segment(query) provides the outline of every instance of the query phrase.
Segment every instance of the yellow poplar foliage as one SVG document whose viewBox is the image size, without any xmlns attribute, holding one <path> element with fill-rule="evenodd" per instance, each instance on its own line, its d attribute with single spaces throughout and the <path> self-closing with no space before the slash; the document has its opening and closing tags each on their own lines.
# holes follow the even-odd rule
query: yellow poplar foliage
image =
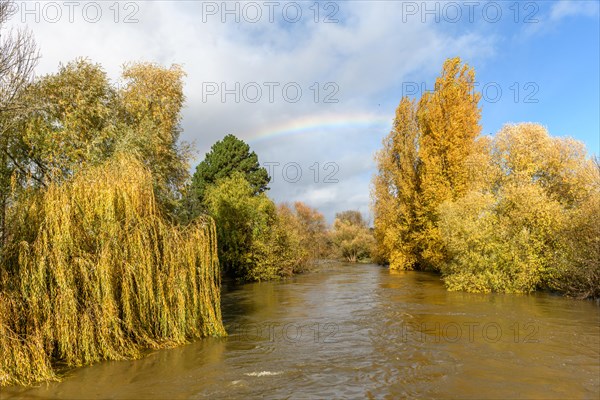
<svg viewBox="0 0 600 400">
<path fill-rule="evenodd" d="M 478 105 L 480 94 L 475 92 L 475 71 L 466 64 L 462 64 L 460 58 L 451 58 L 444 63 L 441 76 L 436 79 L 434 91 L 425 93 L 420 100 L 418 110 L 418 119 L 421 135 L 419 145 L 420 175 L 419 173 L 420 189 L 419 223 L 422 228 L 419 233 L 418 243 L 422 249 L 422 259 L 423 267 L 439 270 L 445 261 L 446 255 L 438 227 L 438 206 L 444 201 L 458 198 L 466 193 L 469 188 L 469 167 L 467 161 L 475 150 L 475 141 L 481 131 L 480 121 L 481 111 Z"/>
<path fill-rule="evenodd" d="M 464 195 L 474 183 L 484 184 L 491 177 L 491 172 L 472 167 L 487 159 L 489 141 L 480 137 L 480 109 L 478 105 L 480 95 L 475 92 L 475 71 L 456 57 L 444 63 L 441 75 L 436 81 L 434 91 L 423 94 L 417 106 L 407 98 L 403 98 L 397 109 L 393 129 L 384 140 L 382 149 L 377 155 L 378 172 L 373 181 L 372 201 L 375 218 L 375 234 L 377 241 L 377 259 L 389 263 L 391 269 L 440 269 L 447 256 L 438 225 L 438 208 L 441 203 Z"/>
<path fill-rule="evenodd" d="M 173 346 L 197 337 L 225 334 L 220 314 L 220 278 L 214 222 L 208 218 L 201 219 L 186 227 L 173 226 L 162 217 L 155 199 L 151 172 L 132 156 L 117 155 L 106 163 L 80 172 L 73 179 L 62 184 L 51 184 L 45 191 L 35 192 L 9 210 L 10 236 L 5 248 L 0 280 L 0 385 L 23 384 L 57 378 L 54 365 L 79 366 L 99 361 L 139 357 L 141 349 Z"/>
<path fill-rule="evenodd" d="M 552 138 L 543 126 L 531 123 L 504 126 L 493 138 L 480 136 L 479 94 L 474 92 L 475 76 L 473 70 L 456 58 L 447 60 L 432 92 L 424 94 L 416 106 L 404 97 L 397 109 L 393 128 L 376 157 L 378 172 L 373 181 L 372 204 L 375 217 L 376 260 L 390 265 L 392 269 L 432 269 L 440 271 L 448 289 L 475 292 L 506 292 L 527 293 L 542 288 L 553 288 L 575 297 L 600 297 L 600 164 L 590 159 L 583 144 L 570 138 Z"/>
<path fill-rule="evenodd" d="M 377 153 L 376 158 L 379 173 L 374 177 L 372 197 L 375 218 L 374 233 L 377 243 L 376 254 L 383 261 L 387 261 L 392 269 L 413 269 L 418 259 L 418 253 L 415 245 L 417 194 L 417 149 L 419 137 L 419 130 L 416 118 L 415 103 L 404 97 L 397 108 L 393 128 L 383 141 L 383 148 Z"/>
</svg>

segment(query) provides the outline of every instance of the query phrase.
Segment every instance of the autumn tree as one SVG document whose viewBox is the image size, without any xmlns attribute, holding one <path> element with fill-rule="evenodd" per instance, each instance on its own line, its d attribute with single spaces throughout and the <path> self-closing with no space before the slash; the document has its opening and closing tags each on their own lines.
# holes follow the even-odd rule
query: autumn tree
<svg viewBox="0 0 600 400">
<path fill-rule="evenodd" d="M 13 147 L 11 157 L 18 167 L 16 177 L 20 180 L 22 185 L 46 185 L 51 181 L 59 181 L 71 177 L 77 170 L 106 159 L 113 153 L 117 133 L 115 128 L 116 106 L 115 100 L 116 92 L 111 86 L 105 73 L 100 66 L 83 59 L 79 59 L 60 67 L 57 73 L 44 76 L 38 79 L 29 87 L 25 95 L 30 104 L 36 105 L 22 118 L 18 128 L 20 132 L 17 145 Z"/>
<path fill-rule="evenodd" d="M 300 230 L 300 236 L 301 240 L 300 245 L 307 250 L 310 258 L 313 261 L 326 256 L 330 251 L 330 245 L 328 236 L 327 225 L 324 215 L 317 210 L 308 206 L 302 202 L 294 202 L 295 217 L 298 222 Z"/>
<path fill-rule="evenodd" d="M 480 187 L 459 198 L 442 203 L 440 207 L 440 230 L 449 258 L 441 269 L 446 284 L 451 290 L 513 292 L 530 292 L 539 288 L 551 287 L 582 297 L 597 295 L 600 273 L 600 267 L 596 257 L 600 234 L 594 213 L 600 202 L 600 174 L 581 143 L 569 138 L 552 138 L 545 128 L 537 124 L 504 125 L 491 142 L 491 165 L 481 167 L 495 172 L 490 175 L 496 177 L 488 187 Z"/>
<path fill-rule="evenodd" d="M 174 199 L 178 198 L 188 176 L 190 149 L 189 144 L 180 142 L 181 126 L 181 111 L 185 102 L 183 91 L 183 79 L 185 74 L 179 64 L 166 68 L 154 63 L 133 63 L 125 66 L 123 71 L 124 87 L 119 93 L 120 120 L 127 126 L 126 133 L 119 138 L 117 149 L 134 150 L 154 174 L 157 193 L 162 202 L 174 208 Z"/>
<path fill-rule="evenodd" d="M 188 175 L 187 168 L 188 153 L 186 145 L 179 143 L 179 125 L 181 108 L 183 104 L 182 73 L 180 67 L 163 68 L 154 64 L 134 64 L 126 67 L 123 73 L 125 80 L 125 87 L 118 88 L 111 83 L 101 66 L 86 59 L 78 59 L 59 67 L 59 72 L 37 78 L 22 94 L 22 99 L 30 105 L 14 124 L 15 132 L 7 153 L 12 165 L 11 179 L 20 187 L 47 186 L 49 182 L 58 182 L 70 178 L 79 170 L 102 162 L 119 152 L 135 154 L 152 172 L 156 194 L 162 207 L 169 211 L 173 210 Z"/>
<path fill-rule="evenodd" d="M 274 225 L 276 214 L 276 206 L 265 194 L 255 195 L 254 190 L 250 184 L 241 173 L 235 172 L 229 177 L 225 177 L 209 187 L 204 195 L 208 211 L 215 220 L 217 226 L 219 258 L 225 272 L 235 277 L 250 280 L 260 280 L 271 279 L 277 275 L 277 268 L 272 265 L 263 265 L 259 263 L 261 253 L 265 250 L 260 242 L 269 235 L 270 227 Z"/>
<path fill-rule="evenodd" d="M 20 68 L 2 69 L 10 59 L 6 42 L 1 42 L 0 72 L 10 74 L 0 76 L 2 95 L 0 107 L 2 196 L 4 205 L 8 204 L 5 244 L 0 253 L 0 346 L 9 357 L 0 357 L 0 384 L 18 384 L 58 378 L 53 367 L 77 366 L 101 360 L 138 357 L 143 348 L 178 344 L 194 337 L 224 334 L 220 314 L 219 289 L 220 275 L 213 221 L 207 217 L 199 218 L 186 226 L 178 226 L 164 210 L 172 210 L 188 177 L 185 150 L 178 142 L 180 113 L 183 104 L 182 71 L 176 66 L 167 69 L 151 64 L 135 64 L 124 69 L 125 87 L 121 90 L 110 83 L 101 67 L 86 60 L 77 60 L 59 68 L 58 72 L 27 81 L 17 89 L 6 84 Z M 4 22 L 4 2 L 0 1 L 0 21 Z M 5 93 L 14 89 L 14 100 L 8 102 Z M 278 242 L 271 241 L 266 249 L 277 249 Z M 270 228 L 264 230 L 269 238 L 276 237 Z M 260 213 L 261 219 L 269 218 L 270 213 Z M 265 209 L 275 209 L 266 200 Z"/>
<path fill-rule="evenodd" d="M 219 257 L 224 272 L 231 276 L 242 280 L 259 281 L 288 276 L 304 270 L 310 259 L 310 255 L 305 245 L 304 229 L 301 221 L 290 208 L 284 205 L 277 207 L 264 193 L 256 194 L 252 185 L 247 181 L 242 173 L 235 171 L 228 177 L 223 178 L 208 187 L 204 197 L 208 212 L 215 220 L 217 226 Z"/>
<path fill-rule="evenodd" d="M 480 172 L 477 164 L 486 158 L 489 142 L 479 137 L 480 124 L 479 94 L 475 92 L 475 77 L 473 69 L 456 58 L 445 61 L 440 77 L 436 79 L 434 90 L 423 94 L 417 105 L 404 97 L 397 108 L 392 132 L 383 140 L 383 148 L 376 155 L 378 172 L 373 181 L 372 204 L 375 217 L 375 236 L 377 240 L 377 257 L 395 269 L 439 269 L 444 263 L 447 255 L 440 235 L 438 208 L 444 201 L 462 196 L 477 182 L 483 184 L 488 178 L 488 171 Z"/>
<path fill-rule="evenodd" d="M 461 62 L 460 58 L 451 58 L 444 63 L 441 75 L 436 80 L 433 92 L 425 92 L 419 102 L 417 116 L 421 135 L 419 142 L 418 155 L 420 164 L 419 179 L 419 199 L 418 222 L 420 229 L 417 238 L 421 252 L 422 267 L 427 268 L 439 269 L 446 260 L 446 254 L 438 227 L 438 207 L 442 202 L 463 196 L 469 189 L 469 168 L 467 161 L 475 150 L 476 139 L 481 132 L 480 119 L 481 110 L 478 105 L 480 94 L 475 91 L 475 72 L 471 67 Z"/>
<path fill-rule="evenodd" d="M 520 186 L 534 184 L 540 186 L 549 197 L 568 207 L 576 206 L 589 197 L 597 183 L 595 179 L 597 175 L 597 170 L 592 159 L 588 157 L 585 146 L 580 142 L 568 137 L 564 138 L 550 136 L 546 128 L 538 124 L 529 123 L 507 124 L 496 134 L 492 144 L 493 159 L 495 164 L 501 171 L 499 182 L 502 186 L 511 185 Z"/>
<path fill-rule="evenodd" d="M 411 269 L 416 265 L 419 255 L 416 247 L 415 234 L 417 230 L 416 223 L 416 215 L 418 196 L 418 172 L 419 164 L 417 153 L 420 136 L 416 116 L 416 108 L 414 102 L 404 97 L 397 108 L 393 128 L 383 141 L 383 148 L 377 153 L 376 158 L 378 173 L 374 178 L 372 195 L 375 224 L 374 234 L 377 241 L 377 253 L 383 262 L 388 262 L 391 269 Z"/>
<path fill-rule="evenodd" d="M 320 259 L 329 256 L 331 252 L 331 246 L 329 234 L 323 214 L 316 210 L 301 202 L 296 202 L 291 206 L 285 203 L 279 205 L 277 209 L 277 228 L 288 235 L 289 248 L 287 252 L 291 255 L 287 257 L 295 261 L 288 268 L 292 274 L 310 269 Z"/>
<path fill-rule="evenodd" d="M 569 296 L 580 298 L 600 298 L 600 171 L 595 175 L 596 185 L 594 193 L 569 214 L 569 217 L 559 238 L 562 244 L 561 251 L 558 255 L 559 259 L 549 284 L 551 288 L 563 292 Z"/>
<path fill-rule="evenodd" d="M 337 213 L 333 226 L 332 239 L 334 247 L 340 257 L 350 262 L 357 262 L 370 257 L 374 244 L 374 238 L 360 212 L 352 210 Z"/>
<path fill-rule="evenodd" d="M 277 222 L 274 228 L 276 238 L 275 243 L 278 244 L 278 250 L 281 266 L 281 275 L 287 276 L 308 270 L 312 264 L 315 256 L 312 252 L 310 237 L 307 232 L 305 222 L 298 212 L 296 207 L 291 207 L 284 203 L 277 206 Z"/>
<path fill-rule="evenodd" d="M 496 195 L 488 193 L 472 192 L 454 202 L 443 203 L 440 208 L 440 231 L 448 253 L 448 259 L 441 269 L 444 281 L 450 290 L 463 290 L 471 292 L 506 292 L 527 293 L 542 287 L 551 274 L 556 255 L 561 250 L 557 239 L 565 222 L 560 204 L 547 197 L 541 188 L 535 184 L 522 187 L 506 186 Z"/>
<path fill-rule="evenodd" d="M 26 106 L 23 102 L 19 100 L 19 96 L 22 91 L 31 81 L 39 56 L 33 36 L 29 31 L 25 30 L 14 31 L 5 29 L 5 25 L 11 16 L 11 10 L 16 6 L 12 0 L 0 0 L 0 115 L 4 115 L 12 111 L 16 111 Z M 7 121 L 3 120 L 0 126 L 0 133 L 4 133 L 5 125 Z"/>
</svg>

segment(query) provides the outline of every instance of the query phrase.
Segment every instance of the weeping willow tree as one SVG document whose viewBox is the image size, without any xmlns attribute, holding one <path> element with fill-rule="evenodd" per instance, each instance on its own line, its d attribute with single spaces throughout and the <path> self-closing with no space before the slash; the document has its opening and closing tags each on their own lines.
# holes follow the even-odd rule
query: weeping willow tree
<svg viewBox="0 0 600 400">
<path fill-rule="evenodd" d="M 161 213 L 155 197 L 152 172 L 133 156 L 118 155 L 105 163 L 79 172 L 68 182 L 51 184 L 43 191 L 33 191 L 21 201 L 13 203 L 8 213 L 10 232 L 4 251 L 3 267 L 0 271 L 0 385 L 23 384 L 58 378 L 56 365 L 79 366 L 102 360 L 114 360 L 138 357 L 142 349 L 168 347 L 184 343 L 191 338 L 225 335 L 220 312 L 220 281 L 215 228 L 213 220 L 203 216 L 185 227 L 172 225 Z"/>
</svg>

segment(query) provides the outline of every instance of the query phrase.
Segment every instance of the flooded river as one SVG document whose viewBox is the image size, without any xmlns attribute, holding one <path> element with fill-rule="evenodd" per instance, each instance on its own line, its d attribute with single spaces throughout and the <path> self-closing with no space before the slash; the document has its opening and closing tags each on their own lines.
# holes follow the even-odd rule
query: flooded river
<svg viewBox="0 0 600 400">
<path fill-rule="evenodd" d="M 34 388 L 6 388 L 1 390 L 1 398 L 105 399 L 294 398 L 503 398 L 598 398 L 600 390 L 600 308 L 593 302 L 572 300 L 547 294 L 523 295 L 481 295 L 447 292 L 436 275 L 416 272 L 395 273 L 374 265 L 337 265 L 322 271 L 299 276 L 287 281 L 224 286 L 223 314 L 230 336 L 223 339 L 207 339 L 174 349 L 156 351 L 141 360 L 103 363 L 73 371 L 60 383 L 44 384 Z"/>
</svg>

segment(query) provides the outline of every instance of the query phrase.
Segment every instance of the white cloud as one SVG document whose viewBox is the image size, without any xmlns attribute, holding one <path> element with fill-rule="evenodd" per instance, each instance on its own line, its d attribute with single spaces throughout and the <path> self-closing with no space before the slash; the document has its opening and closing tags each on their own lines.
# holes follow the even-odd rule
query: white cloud
<svg viewBox="0 0 600 400">
<path fill-rule="evenodd" d="M 554 3 L 550 11 L 550 21 L 558 21 L 564 18 L 576 16 L 597 17 L 599 13 L 599 7 L 600 3 L 596 1 L 568 0 L 561 0 L 555 3 Z"/>
</svg>

